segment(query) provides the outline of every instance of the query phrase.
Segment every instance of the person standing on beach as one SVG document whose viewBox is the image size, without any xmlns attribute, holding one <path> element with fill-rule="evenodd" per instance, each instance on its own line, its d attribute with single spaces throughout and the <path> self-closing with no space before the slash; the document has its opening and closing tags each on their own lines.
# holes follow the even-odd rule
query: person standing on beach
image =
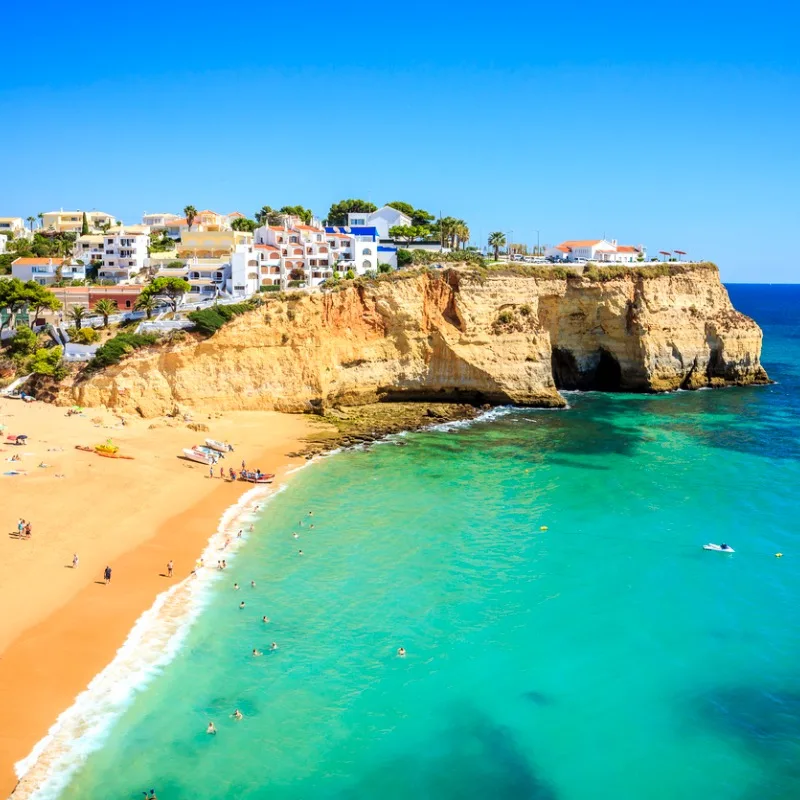
<svg viewBox="0 0 800 800">
<path fill-rule="evenodd" d="M 209 467 L 209 476 L 212 480 L 214 478 L 214 474 L 213 465 Z"/>
<path fill-rule="evenodd" d="M 31 538 L 32 530 L 30 521 L 28 521 L 25 526 L 24 533 L 24 535 L 26 539 L 30 539 Z"/>
<path fill-rule="evenodd" d="M 168 577 L 173 577 L 173 575 L 174 565 L 172 560 L 170 560 L 167 565 L 167 569 Z"/>
<path fill-rule="evenodd" d="M 72 566 L 73 570 L 78 568 L 79 560 L 77 553 L 74 553 L 73 556 L 72 562 Z"/>
<path fill-rule="evenodd" d="M 25 527 L 25 520 L 21 518 L 20 518 L 18 522 L 17 528 L 18 530 L 18 538 L 23 538 L 23 535 Z"/>
<path fill-rule="evenodd" d="M 104 571 L 104 581 L 107 586 L 110 582 L 112 574 L 112 570 L 110 566 L 107 565 Z"/>
<path fill-rule="evenodd" d="M 220 467 L 220 479 L 223 479 L 224 481 L 225 476 L 225 472 L 223 467 Z"/>
</svg>

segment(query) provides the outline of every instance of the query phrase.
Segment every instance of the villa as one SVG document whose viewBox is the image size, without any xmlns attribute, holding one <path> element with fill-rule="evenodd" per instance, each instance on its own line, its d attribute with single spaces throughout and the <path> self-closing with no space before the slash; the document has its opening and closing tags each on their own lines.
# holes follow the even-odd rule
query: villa
<svg viewBox="0 0 800 800">
<path fill-rule="evenodd" d="M 333 262 L 325 229 L 300 223 L 296 218 L 286 217 L 283 226 L 263 226 L 256 229 L 254 251 L 261 278 L 261 285 L 285 286 L 290 281 L 303 281 L 309 286 L 316 286 L 324 280 L 333 277 Z"/>
<path fill-rule="evenodd" d="M 181 219 L 179 215 L 168 213 L 149 213 L 145 212 L 142 217 L 142 225 L 147 226 L 152 230 L 164 230 L 168 228 L 169 223 L 177 221 Z"/>
<path fill-rule="evenodd" d="M 581 260 L 614 263 L 632 263 L 646 257 L 646 252 L 643 245 L 619 245 L 616 239 L 610 240 L 601 239 L 599 240 L 568 240 L 546 250 L 545 255 L 549 257 L 572 262 Z"/>
<path fill-rule="evenodd" d="M 13 238 L 26 235 L 27 231 L 23 218 L 19 217 L 0 217 L 0 233 L 9 235 Z"/>
<path fill-rule="evenodd" d="M 402 212 L 390 206 L 386 205 L 374 212 L 368 213 L 348 213 L 348 227 L 376 227 L 379 239 L 390 239 L 389 229 L 396 226 L 412 226 L 412 219 Z"/>
<path fill-rule="evenodd" d="M 229 228 L 223 229 L 208 229 L 203 226 L 198 227 L 193 224 L 192 229 L 182 227 L 180 231 L 180 241 L 177 247 L 179 258 L 229 258 L 239 245 L 253 245 L 253 234 L 245 231 L 236 231 Z M 172 230 L 168 228 L 168 233 Z"/>
<path fill-rule="evenodd" d="M 378 228 L 374 226 L 355 226 L 343 227 L 325 227 L 327 239 L 337 271 L 344 272 L 351 269 L 357 274 L 362 274 L 368 271 L 377 270 L 379 263 L 380 238 Z M 386 262 L 390 263 L 391 255 L 387 253 Z M 396 250 L 394 250 L 394 261 L 396 266 Z"/>
<path fill-rule="evenodd" d="M 66 211 L 62 210 L 47 212 L 42 215 L 42 229 L 58 232 L 73 232 L 80 233 L 83 222 L 83 216 L 85 212 L 90 231 L 100 232 L 106 227 L 113 227 L 117 222 L 113 216 L 104 212 L 96 211 Z"/>
<path fill-rule="evenodd" d="M 77 237 L 73 252 L 75 257 L 81 260 L 86 264 L 90 264 L 94 262 L 102 261 L 104 254 L 104 238 L 102 234 L 88 234 Z"/>
<path fill-rule="evenodd" d="M 20 257 L 11 262 L 12 276 L 23 281 L 34 281 L 43 286 L 49 286 L 60 280 L 85 280 L 86 276 L 84 265 L 68 259 L 43 257 Z"/>
<path fill-rule="evenodd" d="M 129 282 L 135 276 L 145 270 L 147 264 L 149 237 L 141 233 L 128 233 L 123 229 L 104 235 L 104 250 L 102 258 L 102 265 L 97 276 L 102 280 L 111 280 L 117 283 Z"/>
</svg>

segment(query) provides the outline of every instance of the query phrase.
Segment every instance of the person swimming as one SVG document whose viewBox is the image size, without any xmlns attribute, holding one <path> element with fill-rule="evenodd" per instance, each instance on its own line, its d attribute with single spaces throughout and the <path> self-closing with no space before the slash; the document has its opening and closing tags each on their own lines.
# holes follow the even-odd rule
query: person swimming
<svg viewBox="0 0 800 800">
<path fill-rule="evenodd" d="M 239 590 L 239 586 L 238 583 L 234 583 L 233 588 L 235 590 Z"/>
<path fill-rule="evenodd" d="M 251 588 L 255 588 L 256 586 L 255 581 L 252 581 L 251 579 Z"/>
<path fill-rule="evenodd" d="M 216 735 L 217 731 L 213 722 L 209 722 L 206 731 L 207 734 L 212 734 Z"/>
<path fill-rule="evenodd" d="M 298 551 L 298 555 L 302 556 L 303 554 L 303 553 L 302 549 Z"/>
<path fill-rule="evenodd" d="M 299 534 L 296 532 L 295 532 L 291 535 L 293 535 L 293 538 L 297 539 L 299 538 Z"/>
<path fill-rule="evenodd" d="M 246 602 L 242 601 L 239 606 L 240 609 L 244 609 L 245 607 L 245 603 Z"/>
<path fill-rule="evenodd" d="M 258 649 L 253 649 L 252 654 L 255 657 L 260 656 L 262 655 L 261 651 L 257 650 Z"/>
<path fill-rule="evenodd" d="M 238 708 L 232 713 L 234 714 L 231 715 L 233 719 L 239 720 L 243 719 L 243 715 Z"/>
<path fill-rule="evenodd" d="M 399 649 L 398 647 L 397 653 L 398 657 L 405 657 L 406 655 L 406 651 L 404 647 L 400 647 Z"/>
<path fill-rule="evenodd" d="M 272 642 L 270 648 L 271 651 L 276 651 L 278 648 L 278 646 L 276 642 Z"/>
<path fill-rule="evenodd" d="M 265 623 L 269 623 L 269 619 L 265 614 L 262 618 L 262 622 Z"/>
</svg>

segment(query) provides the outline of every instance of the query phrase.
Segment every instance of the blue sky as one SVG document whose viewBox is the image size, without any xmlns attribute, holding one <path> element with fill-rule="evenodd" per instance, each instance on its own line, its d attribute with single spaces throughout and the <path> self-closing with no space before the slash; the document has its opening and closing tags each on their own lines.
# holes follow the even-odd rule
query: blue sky
<svg viewBox="0 0 800 800">
<path fill-rule="evenodd" d="M 26 216 L 55 208 L 103 209 L 133 223 L 146 211 L 180 211 L 185 205 L 251 214 L 260 206 L 302 203 L 323 216 L 331 203 L 345 197 L 367 197 L 378 204 L 396 199 L 466 220 L 480 244 L 492 230 L 514 231 L 514 241 L 555 243 L 565 238 L 609 238 L 716 260 L 726 281 L 800 282 L 791 243 L 800 221 L 800 10 L 790 4 L 670 3 L 476 3 L 328 4 L 314 3 L 223 6 L 202 1 L 168 5 L 44 2 L 4 9 L 0 109 L 3 167 L 0 176 L 0 214 Z"/>
</svg>

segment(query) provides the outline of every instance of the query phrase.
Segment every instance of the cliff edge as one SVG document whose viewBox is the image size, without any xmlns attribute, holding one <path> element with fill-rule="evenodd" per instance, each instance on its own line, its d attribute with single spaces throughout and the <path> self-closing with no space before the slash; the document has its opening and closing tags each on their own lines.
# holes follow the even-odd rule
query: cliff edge
<svg viewBox="0 0 800 800">
<path fill-rule="evenodd" d="M 769 382 L 760 360 L 762 333 L 754 321 L 734 309 L 714 265 L 660 266 L 599 269 L 580 275 L 548 268 L 453 269 L 402 273 L 376 280 L 346 283 L 333 291 L 276 297 L 265 294 L 259 307 L 233 320 L 209 339 L 191 334 L 185 341 L 134 353 L 121 363 L 63 386 L 58 401 L 89 406 L 102 405 L 151 417 L 183 407 L 212 410 L 267 409 L 298 412 L 388 400 L 420 400 L 558 407 L 565 404 L 558 389 L 592 389 L 643 392 Z"/>
</svg>

